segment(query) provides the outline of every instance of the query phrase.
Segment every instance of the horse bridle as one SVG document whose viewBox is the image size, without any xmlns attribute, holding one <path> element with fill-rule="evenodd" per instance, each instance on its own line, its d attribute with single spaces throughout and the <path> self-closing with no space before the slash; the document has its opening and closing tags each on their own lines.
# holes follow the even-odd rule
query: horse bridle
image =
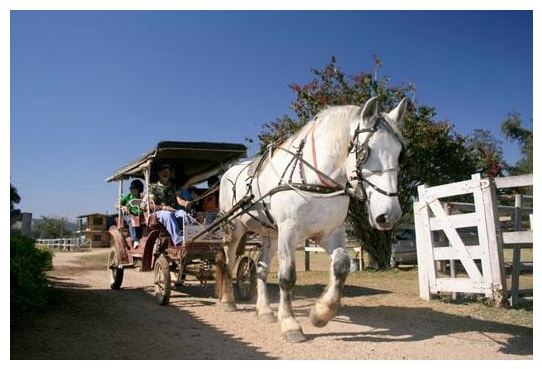
<svg viewBox="0 0 542 369">
<path fill-rule="evenodd" d="M 375 190 L 385 196 L 394 197 L 398 196 L 398 192 L 391 192 L 385 190 L 368 180 L 363 174 L 363 165 L 368 161 L 371 150 L 369 144 L 369 142 L 375 133 L 377 132 L 380 121 L 383 120 L 387 123 L 390 124 L 382 114 L 376 120 L 372 127 L 360 129 L 360 125 L 359 121 L 348 148 L 348 153 L 350 154 L 355 153 L 356 157 L 356 176 L 348 176 L 348 183 L 355 180 L 365 182 Z M 389 168 L 381 170 L 375 171 L 370 171 L 370 175 L 398 170 L 398 168 Z M 400 163 L 404 152 L 404 145 L 403 140 L 394 133 L 394 135 L 402 145 L 401 155 L 400 153 L 399 161 Z M 368 133 L 364 141 L 360 144 L 359 135 L 364 133 Z M 362 184 L 361 189 L 363 193 L 363 197 L 366 201 L 367 196 L 363 185 Z"/>
</svg>

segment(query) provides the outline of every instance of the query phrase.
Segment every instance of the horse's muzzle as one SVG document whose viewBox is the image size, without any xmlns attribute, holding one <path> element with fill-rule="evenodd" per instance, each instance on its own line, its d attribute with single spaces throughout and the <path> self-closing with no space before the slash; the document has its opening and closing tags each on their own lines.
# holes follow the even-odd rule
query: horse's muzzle
<svg viewBox="0 0 542 369">
<path fill-rule="evenodd" d="M 381 214 L 375 218 L 375 228 L 376 228 L 383 231 L 392 229 L 394 225 L 399 218 L 400 217 L 394 218 L 392 218 L 385 214 Z"/>
</svg>

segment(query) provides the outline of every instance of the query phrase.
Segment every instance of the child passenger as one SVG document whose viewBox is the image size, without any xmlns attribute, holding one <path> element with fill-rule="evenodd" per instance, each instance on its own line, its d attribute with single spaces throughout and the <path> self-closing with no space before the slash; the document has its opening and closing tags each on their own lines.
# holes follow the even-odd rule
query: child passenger
<svg viewBox="0 0 542 369">
<path fill-rule="evenodd" d="M 120 209 L 122 210 L 124 219 L 128 224 L 130 236 L 132 240 L 134 249 L 138 249 L 142 231 L 138 219 L 143 212 L 139 205 L 141 201 L 144 188 L 143 183 L 139 180 L 135 179 L 130 184 L 129 188 L 130 192 L 127 194 L 121 196 L 120 203 Z M 117 204 L 117 210 L 119 207 Z"/>
</svg>

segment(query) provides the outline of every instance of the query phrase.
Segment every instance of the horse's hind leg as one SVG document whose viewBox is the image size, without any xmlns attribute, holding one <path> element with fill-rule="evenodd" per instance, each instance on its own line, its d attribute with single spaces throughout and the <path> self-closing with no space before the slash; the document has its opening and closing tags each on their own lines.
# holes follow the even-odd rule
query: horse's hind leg
<svg viewBox="0 0 542 369">
<path fill-rule="evenodd" d="M 346 279 L 349 273 L 350 261 L 349 257 L 345 249 L 341 246 L 334 249 L 331 255 L 330 280 L 326 288 L 322 294 L 318 299 L 312 309 L 309 316 L 312 325 L 318 327 L 323 327 L 335 316 L 340 306 L 341 299 Z"/>
<path fill-rule="evenodd" d="M 216 254 L 215 259 L 215 294 L 219 301 L 225 311 L 235 311 L 236 307 L 233 295 L 233 290 L 232 279 L 230 269 L 227 262 L 226 253 L 222 250 Z"/>
<path fill-rule="evenodd" d="M 231 274 L 234 267 L 236 251 L 239 246 L 240 242 L 244 239 L 245 229 L 238 224 L 229 224 L 223 228 L 224 234 L 224 240 L 223 238 L 224 251 L 217 254 L 215 272 L 216 293 L 220 303 L 225 311 L 235 311 L 236 307 Z"/>
</svg>

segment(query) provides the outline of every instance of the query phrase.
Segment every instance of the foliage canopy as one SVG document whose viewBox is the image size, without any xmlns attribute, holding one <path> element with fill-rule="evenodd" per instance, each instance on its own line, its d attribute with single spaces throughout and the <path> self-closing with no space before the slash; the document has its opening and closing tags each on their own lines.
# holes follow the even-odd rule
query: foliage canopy
<svg viewBox="0 0 542 369">
<path fill-rule="evenodd" d="M 403 211 L 403 222 L 412 223 L 412 213 L 413 201 L 417 196 L 417 187 L 423 183 L 431 186 L 468 179 L 474 173 L 480 173 L 484 176 L 493 177 L 502 174 L 502 151 L 489 132 L 481 131 L 471 138 L 459 134 L 446 122 L 433 120 L 436 115 L 434 108 L 418 104 L 415 98 L 415 87 L 412 83 L 392 85 L 388 76 L 376 79 L 377 73 L 383 62 L 375 55 L 374 73 L 362 72 L 352 76 L 345 75 L 337 65 L 336 58 L 332 57 L 330 63 L 321 69 L 311 69 L 314 79 L 303 85 L 293 83 L 289 86 L 296 96 L 290 107 L 295 116 L 286 115 L 263 125 L 263 130 L 258 136 L 260 147 L 262 153 L 272 144 L 279 143 L 296 132 L 323 108 L 334 105 L 361 105 L 375 95 L 378 99 L 380 110 L 390 112 L 405 96 L 409 101 L 404 123 L 401 129 L 405 138 L 406 154 L 399 176 L 400 184 L 399 188 L 400 200 Z M 353 234 L 358 239 L 361 245 L 370 255 L 377 269 L 384 269 L 388 267 L 390 255 L 391 231 L 378 231 L 369 227 L 365 205 L 356 200 L 351 200 L 347 221 L 351 224 Z"/>
</svg>

